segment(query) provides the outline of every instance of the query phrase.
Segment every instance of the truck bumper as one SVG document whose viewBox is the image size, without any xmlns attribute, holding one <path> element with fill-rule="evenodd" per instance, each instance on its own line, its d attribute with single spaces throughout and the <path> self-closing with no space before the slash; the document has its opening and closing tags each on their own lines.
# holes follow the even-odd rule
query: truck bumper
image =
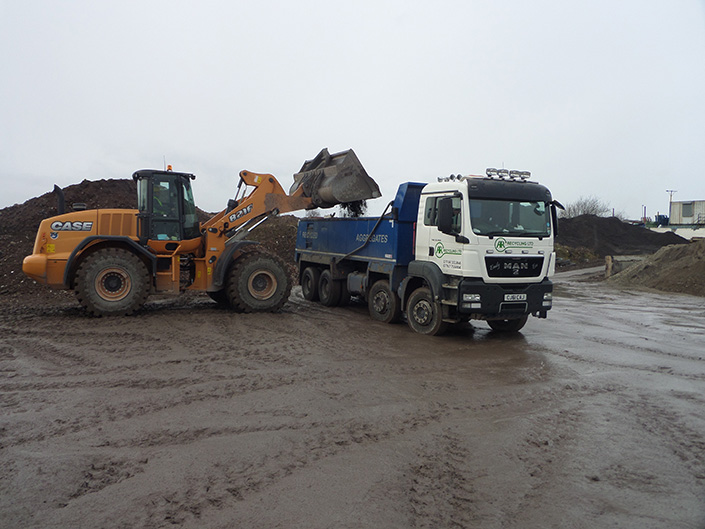
<svg viewBox="0 0 705 529">
<path fill-rule="evenodd" d="M 552 308 L 552 300 L 553 282 L 546 278 L 539 283 L 529 284 L 494 284 L 486 283 L 480 279 L 464 279 L 459 283 L 457 305 L 459 314 L 479 316 L 484 319 L 501 318 L 531 314 L 541 317 L 546 317 L 546 312 Z"/>
</svg>

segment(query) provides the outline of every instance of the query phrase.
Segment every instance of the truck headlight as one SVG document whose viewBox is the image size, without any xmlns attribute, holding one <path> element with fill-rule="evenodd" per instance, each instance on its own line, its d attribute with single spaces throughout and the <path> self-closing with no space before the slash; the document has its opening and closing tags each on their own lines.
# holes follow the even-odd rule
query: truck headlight
<svg viewBox="0 0 705 529">
<path fill-rule="evenodd" d="M 480 302 L 481 300 L 481 295 L 479 294 L 472 294 L 464 293 L 463 296 L 463 301 L 466 302 Z"/>
<path fill-rule="evenodd" d="M 552 292 L 545 292 L 543 298 L 542 306 L 544 307 L 548 307 L 548 308 L 552 307 Z"/>
</svg>

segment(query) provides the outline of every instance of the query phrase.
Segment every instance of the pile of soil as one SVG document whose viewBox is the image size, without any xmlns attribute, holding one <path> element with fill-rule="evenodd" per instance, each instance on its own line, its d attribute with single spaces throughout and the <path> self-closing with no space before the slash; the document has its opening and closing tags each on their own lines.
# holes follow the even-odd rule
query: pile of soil
<svg viewBox="0 0 705 529">
<path fill-rule="evenodd" d="M 634 264 L 607 280 L 621 286 L 644 288 L 643 287 L 670 292 L 677 292 L 705 296 L 705 240 L 699 240 L 686 245 L 675 245 L 662 248 L 644 260 Z"/>
<path fill-rule="evenodd" d="M 583 215 L 573 218 L 563 218 L 559 219 L 556 243 L 562 245 L 573 248 L 584 248 L 601 258 L 610 255 L 646 255 L 651 254 L 668 245 L 688 243 L 687 240 L 671 232 L 663 233 L 658 233 L 642 227 L 623 222 L 615 217 L 600 217 L 593 215 Z"/>
</svg>

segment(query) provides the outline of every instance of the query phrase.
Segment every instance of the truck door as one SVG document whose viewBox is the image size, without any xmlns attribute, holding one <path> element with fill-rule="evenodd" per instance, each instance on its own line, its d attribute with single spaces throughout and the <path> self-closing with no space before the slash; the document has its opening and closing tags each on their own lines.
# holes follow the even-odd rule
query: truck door
<svg viewBox="0 0 705 529">
<path fill-rule="evenodd" d="M 458 195 L 439 195 L 425 197 L 424 210 L 423 229 L 417 231 L 417 259 L 424 259 L 435 263 L 445 272 L 451 274 L 457 274 L 461 272 L 463 267 L 462 257 L 463 251 L 463 241 L 468 242 L 462 235 L 463 231 L 463 205 L 462 197 Z M 442 200 L 447 208 L 452 208 L 452 214 L 444 220 L 448 225 L 444 226 L 445 232 L 441 231 L 439 224 L 440 218 L 439 213 Z"/>
</svg>

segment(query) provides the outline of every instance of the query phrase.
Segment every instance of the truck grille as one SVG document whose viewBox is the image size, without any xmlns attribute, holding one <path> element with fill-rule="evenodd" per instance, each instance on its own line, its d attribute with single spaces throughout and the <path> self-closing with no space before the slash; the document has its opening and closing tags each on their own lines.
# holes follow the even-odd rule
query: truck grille
<svg viewBox="0 0 705 529">
<path fill-rule="evenodd" d="M 511 256 L 486 256 L 485 260 L 488 276 L 493 277 L 538 277 L 542 272 L 544 258 L 540 256 Z"/>
</svg>

